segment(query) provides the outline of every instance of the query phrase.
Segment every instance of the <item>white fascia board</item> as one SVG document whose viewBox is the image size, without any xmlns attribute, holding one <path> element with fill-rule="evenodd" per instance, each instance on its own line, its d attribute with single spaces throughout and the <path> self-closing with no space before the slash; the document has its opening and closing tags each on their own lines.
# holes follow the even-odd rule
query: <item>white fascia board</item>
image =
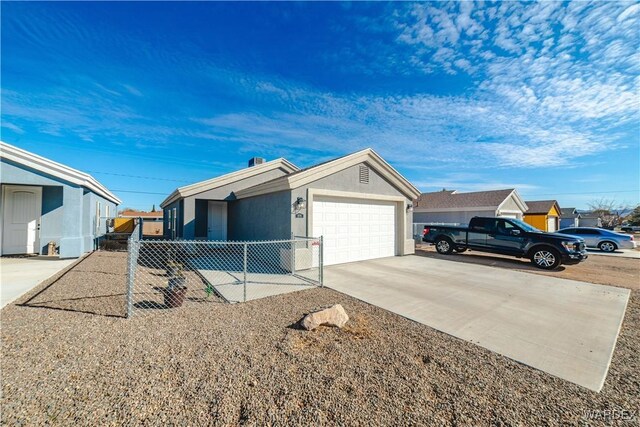
<svg viewBox="0 0 640 427">
<path fill-rule="evenodd" d="M 369 148 L 364 150 L 351 154 L 312 168 L 307 171 L 291 176 L 286 176 L 279 179 L 239 191 L 235 194 L 239 199 L 249 197 L 285 190 L 291 190 L 311 183 L 324 177 L 340 171 L 357 164 L 365 162 L 371 165 L 376 171 L 380 173 L 405 195 L 408 199 L 412 200 L 420 195 L 420 191 L 407 180 L 371 149 Z"/>
<path fill-rule="evenodd" d="M 509 198 L 513 198 L 516 203 L 518 206 L 522 211 L 524 214 L 528 209 L 528 207 L 525 202 L 520 196 L 517 191 L 517 190 L 514 189 L 504 201 L 498 206 L 498 210 L 506 203 Z"/>
<path fill-rule="evenodd" d="M 249 178 L 256 175 L 276 169 L 281 168 L 290 173 L 300 169 L 290 162 L 283 158 L 279 158 L 262 164 L 246 168 L 211 179 L 181 187 L 173 191 L 160 205 L 163 208 L 177 200 L 217 188 L 240 180 Z"/>
<path fill-rule="evenodd" d="M 63 180 L 76 185 L 84 187 L 118 205 L 121 204 L 121 200 L 112 193 L 90 175 L 64 165 L 11 145 L 4 142 L 0 141 L 0 157 L 13 162 Z"/>
</svg>

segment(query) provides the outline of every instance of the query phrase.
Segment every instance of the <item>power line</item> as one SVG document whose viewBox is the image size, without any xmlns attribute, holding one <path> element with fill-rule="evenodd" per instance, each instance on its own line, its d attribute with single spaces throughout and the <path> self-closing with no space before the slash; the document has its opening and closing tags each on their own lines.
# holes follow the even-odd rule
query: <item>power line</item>
<svg viewBox="0 0 640 427">
<path fill-rule="evenodd" d="M 115 192 L 134 193 L 141 194 L 160 195 L 168 195 L 168 193 L 151 192 L 139 191 L 128 190 L 112 189 L 111 191 Z"/>
<path fill-rule="evenodd" d="M 154 180 L 170 181 L 177 182 L 182 182 L 184 183 L 191 182 L 193 181 L 164 178 L 146 176 L 134 175 L 114 173 L 108 172 L 97 171 L 93 171 L 87 170 L 86 172 L 97 174 L 111 175 L 115 176 L 135 178 Z"/>
<path fill-rule="evenodd" d="M 620 190 L 618 191 L 594 192 L 586 192 L 564 193 L 559 193 L 537 194 L 528 194 L 527 197 L 536 196 L 541 196 L 556 195 L 554 196 L 563 195 L 570 195 L 589 194 L 593 194 L 618 193 L 639 192 L 640 190 Z M 110 190 L 115 192 L 134 193 L 140 194 L 161 195 L 167 195 L 167 193 L 152 192 L 140 191 L 126 190 L 118 189 L 114 189 Z M 129 176 L 127 175 L 121 175 L 124 176 Z"/>
<path fill-rule="evenodd" d="M 575 195 L 592 194 L 596 195 L 601 194 L 622 193 L 626 193 L 635 192 L 640 193 L 640 189 L 636 189 L 634 190 L 626 190 L 604 191 L 596 191 L 584 192 L 562 193 L 554 193 L 538 194 L 534 194 L 522 193 L 523 195 L 527 195 L 528 197 L 537 196 L 547 196 L 570 195 Z"/>
</svg>

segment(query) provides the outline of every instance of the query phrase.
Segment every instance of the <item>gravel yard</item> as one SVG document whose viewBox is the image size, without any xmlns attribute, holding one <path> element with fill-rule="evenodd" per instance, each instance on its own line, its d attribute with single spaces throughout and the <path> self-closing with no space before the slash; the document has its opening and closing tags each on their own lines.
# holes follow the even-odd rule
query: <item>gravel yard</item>
<svg viewBox="0 0 640 427">
<path fill-rule="evenodd" d="M 640 290 L 640 259 L 604 256 L 590 254 L 589 258 L 580 264 L 567 266 L 561 266 L 557 269 L 552 271 L 542 270 L 533 266 L 529 259 L 520 259 L 508 256 L 472 251 L 468 251 L 461 254 L 453 253 L 449 255 L 442 255 L 437 253 L 433 245 L 419 245 L 416 255 L 458 262 L 471 263 L 509 269 L 514 269 L 531 273 L 587 282 L 628 288 L 634 290 Z"/>
<path fill-rule="evenodd" d="M 638 290 L 633 291 L 605 387 L 598 394 L 519 364 L 501 356 L 328 289 L 313 289 L 230 306 L 215 300 L 124 320 L 125 305 L 126 253 L 96 252 L 56 279 L 51 279 L 0 312 L 2 324 L 2 425 L 233 425 L 246 424 L 325 425 L 497 425 L 586 424 L 586 411 L 624 410 L 636 412 L 634 421 L 611 420 L 606 424 L 637 425 L 640 405 L 640 299 Z M 294 324 L 307 312 L 337 303 L 342 304 L 352 319 L 343 330 L 321 327 L 313 332 L 300 331 Z M 635 288 L 638 276 L 630 280 L 616 285 Z"/>
</svg>

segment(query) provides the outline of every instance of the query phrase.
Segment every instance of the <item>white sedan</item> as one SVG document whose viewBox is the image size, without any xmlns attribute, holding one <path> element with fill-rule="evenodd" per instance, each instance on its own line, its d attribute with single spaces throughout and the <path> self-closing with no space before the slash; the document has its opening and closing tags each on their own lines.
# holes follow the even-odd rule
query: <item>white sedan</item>
<svg viewBox="0 0 640 427">
<path fill-rule="evenodd" d="M 593 248 L 597 248 L 604 252 L 612 252 L 618 249 L 633 249 L 637 246 L 632 235 L 614 232 L 606 229 L 587 227 L 576 227 L 574 228 L 567 228 L 559 230 L 558 233 L 579 237 L 584 239 L 587 247 Z"/>
</svg>

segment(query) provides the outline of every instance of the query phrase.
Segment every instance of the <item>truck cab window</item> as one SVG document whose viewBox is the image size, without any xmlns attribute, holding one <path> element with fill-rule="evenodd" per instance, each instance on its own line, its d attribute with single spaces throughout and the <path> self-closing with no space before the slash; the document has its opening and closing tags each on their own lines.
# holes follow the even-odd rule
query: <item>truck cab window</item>
<svg viewBox="0 0 640 427">
<path fill-rule="evenodd" d="M 497 222 L 496 233 L 502 235 L 511 235 L 512 230 L 514 230 L 517 228 L 512 224 L 504 220 L 497 220 Z"/>
</svg>

